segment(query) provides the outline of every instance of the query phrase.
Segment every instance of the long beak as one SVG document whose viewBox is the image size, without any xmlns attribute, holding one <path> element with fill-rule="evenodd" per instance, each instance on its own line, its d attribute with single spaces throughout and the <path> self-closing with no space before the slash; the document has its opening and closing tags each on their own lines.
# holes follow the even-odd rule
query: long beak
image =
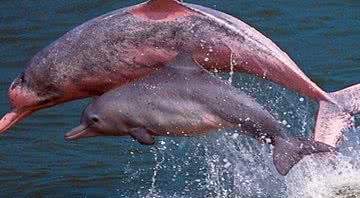
<svg viewBox="0 0 360 198">
<path fill-rule="evenodd" d="M 79 125 L 79 126 L 73 129 L 66 133 L 64 137 L 66 141 L 67 140 L 76 140 L 82 138 L 93 137 L 97 135 L 95 132 L 91 131 L 91 129 L 89 125 Z"/>
<path fill-rule="evenodd" d="M 28 115 L 32 113 L 32 111 L 17 112 L 15 110 L 11 112 L 6 114 L 0 121 L 0 134 L 5 132 L 5 131 L 13 126 L 18 122 Z"/>
</svg>

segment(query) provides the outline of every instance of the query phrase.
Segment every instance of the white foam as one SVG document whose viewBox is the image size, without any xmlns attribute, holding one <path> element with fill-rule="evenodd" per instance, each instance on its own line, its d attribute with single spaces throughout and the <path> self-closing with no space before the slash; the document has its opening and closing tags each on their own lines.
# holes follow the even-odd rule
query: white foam
<svg viewBox="0 0 360 198">
<path fill-rule="evenodd" d="M 300 162 L 287 177 L 286 182 L 287 186 L 288 196 L 292 198 L 321 198 L 344 197 L 355 198 L 360 197 L 360 171 L 352 160 L 352 158 L 339 155 L 334 159 L 324 158 L 314 155 L 312 157 L 308 157 Z"/>
</svg>

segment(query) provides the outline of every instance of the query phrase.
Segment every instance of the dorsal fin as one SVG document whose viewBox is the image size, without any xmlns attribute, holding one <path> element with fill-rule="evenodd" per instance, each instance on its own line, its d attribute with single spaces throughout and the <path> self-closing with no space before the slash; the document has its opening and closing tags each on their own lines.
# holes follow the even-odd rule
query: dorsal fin
<svg viewBox="0 0 360 198">
<path fill-rule="evenodd" d="M 172 68 L 188 69 L 193 70 L 195 67 L 195 70 L 201 70 L 202 68 L 199 64 L 194 61 L 192 57 L 192 53 L 190 52 L 184 51 L 180 51 L 174 59 L 169 62 L 166 66 Z"/>
<path fill-rule="evenodd" d="M 144 18 L 150 20 L 154 20 L 169 21 L 173 20 L 178 17 L 182 17 L 187 16 L 194 12 L 190 9 L 177 0 L 151 0 L 147 2 L 139 5 L 130 10 L 130 14 L 131 13 L 136 16 Z"/>
<path fill-rule="evenodd" d="M 183 2 L 179 0 L 150 0 L 147 2 L 145 3 L 164 3 L 162 4 L 177 2 Z"/>
</svg>

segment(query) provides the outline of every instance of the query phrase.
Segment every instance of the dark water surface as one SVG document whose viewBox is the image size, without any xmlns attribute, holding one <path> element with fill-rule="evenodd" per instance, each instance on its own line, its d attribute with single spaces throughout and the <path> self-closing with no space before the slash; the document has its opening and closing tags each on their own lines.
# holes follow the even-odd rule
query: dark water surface
<svg viewBox="0 0 360 198">
<path fill-rule="evenodd" d="M 81 140 L 76 142 L 64 142 L 63 133 L 78 124 L 80 113 L 87 103 L 87 99 L 62 105 L 36 113 L 0 137 L 0 197 L 61 197 L 65 196 L 78 197 L 288 197 L 288 182 L 274 172 L 268 147 L 255 145 L 253 141 L 243 138 L 237 141 L 224 133 L 212 134 L 206 137 L 186 138 L 159 138 L 160 143 L 155 147 L 140 146 L 129 138 L 101 138 Z M 218 9 L 242 19 L 269 37 L 291 56 L 309 77 L 327 91 L 334 91 L 360 82 L 360 0 L 297 1 L 202 0 L 189 2 L 199 4 Z M 2 0 L 0 4 L 0 114 L 9 111 L 6 93 L 11 82 L 22 70 L 24 65 L 34 54 L 71 29 L 92 18 L 112 10 L 138 3 L 141 1 L 107 0 L 73 0 L 69 1 L 51 0 Z M 280 120 L 285 121 L 293 134 L 308 134 L 313 124 L 314 103 L 310 101 L 301 102 L 299 96 L 263 81 L 245 76 L 235 75 L 235 84 L 260 98 L 267 99 L 265 103 Z"/>
</svg>

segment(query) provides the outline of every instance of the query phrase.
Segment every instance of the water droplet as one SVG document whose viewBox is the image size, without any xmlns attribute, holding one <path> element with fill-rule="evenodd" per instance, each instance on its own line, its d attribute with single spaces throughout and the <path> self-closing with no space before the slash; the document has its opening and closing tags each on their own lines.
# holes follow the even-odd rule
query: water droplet
<svg viewBox="0 0 360 198">
<path fill-rule="evenodd" d="M 228 161 L 224 166 L 225 169 L 229 168 L 231 165 L 230 161 L 229 163 Z"/>
<path fill-rule="evenodd" d="M 240 136 L 239 135 L 238 133 L 235 133 L 230 137 L 235 140 L 236 139 Z"/>
<path fill-rule="evenodd" d="M 268 144 L 271 144 L 272 142 L 270 138 L 265 138 L 265 142 Z"/>
</svg>

